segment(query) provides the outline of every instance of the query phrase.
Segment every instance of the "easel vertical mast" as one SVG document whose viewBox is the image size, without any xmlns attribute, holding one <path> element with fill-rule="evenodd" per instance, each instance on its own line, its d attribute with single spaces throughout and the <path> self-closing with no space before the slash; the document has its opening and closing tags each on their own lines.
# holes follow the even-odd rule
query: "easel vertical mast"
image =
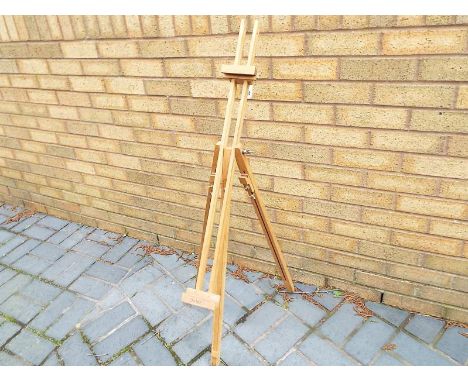
<svg viewBox="0 0 468 382">
<path fill-rule="evenodd" d="M 235 162 L 240 172 L 240 181 L 249 196 L 273 254 L 281 275 L 288 290 L 293 291 L 294 287 L 287 265 L 267 215 L 266 210 L 259 193 L 249 163 L 240 146 L 240 140 L 245 114 L 248 89 L 249 84 L 255 79 L 255 67 L 253 66 L 256 42 L 258 34 L 258 20 L 254 24 L 246 65 L 240 64 L 246 31 L 245 20 L 241 20 L 234 65 L 223 65 L 221 70 L 225 77 L 230 79 L 230 86 L 226 112 L 221 139 L 216 146 L 213 157 L 204 221 L 198 272 L 195 289 L 188 288 L 182 296 L 182 300 L 187 303 L 213 310 L 213 325 L 211 355 L 211 365 L 218 365 L 220 360 L 220 349 L 222 332 L 228 240 Z M 203 287 L 215 216 L 218 197 L 222 199 L 220 219 L 208 292 L 203 291 Z M 242 85 L 233 137 L 231 147 L 227 146 L 229 138 L 234 102 L 238 83 Z"/>
</svg>

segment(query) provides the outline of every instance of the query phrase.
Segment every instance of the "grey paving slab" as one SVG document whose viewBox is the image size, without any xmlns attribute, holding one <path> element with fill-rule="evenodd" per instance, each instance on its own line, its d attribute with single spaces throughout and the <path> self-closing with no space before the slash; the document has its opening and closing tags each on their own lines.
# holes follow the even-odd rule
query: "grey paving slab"
<svg viewBox="0 0 468 382">
<path fill-rule="evenodd" d="M 195 277 L 197 273 L 197 269 L 194 267 L 190 265 L 185 265 L 185 264 L 178 267 L 171 272 L 174 277 L 179 281 L 182 283 L 184 283 L 191 279 Z"/>
<path fill-rule="evenodd" d="M 71 222 L 58 231 L 53 235 L 47 239 L 47 243 L 48 242 L 55 244 L 59 244 L 61 243 L 79 229 L 81 226 L 80 224 Z"/>
<path fill-rule="evenodd" d="M 130 297 L 134 295 L 138 291 L 142 289 L 162 276 L 161 270 L 158 267 L 148 266 L 144 268 L 123 279 L 120 284 L 121 289 Z"/>
<path fill-rule="evenodd" d="M 55 261 L 64 255 L 66 251 L 61 247 L 57 245 L 50 243 L 44 242 L 39 245 L 31 250 L 30 253 L 38 257 L 51 262 Z"/>
<path fill-rule="evenodd" d="M 84 343 L 79 333 L 77 332 L 71 336 L 59 347 L 58 352 L 61 358 L 66 366 L 90 366 L 97 365 L 96 359 L 92 353 L 91 350 L 86 343 Z"/>
<path fill-rule="evenodd" d="M 35 214 L 31 216 L 30 217 L 21 219 L 20 221 L 16 223 L 12 223 L 10 231 L 17 233 L 24 231 L 35 223 L 39 220 L 43 218 L 45 216 L 42 214 Z"/>
<path fill-rule="evenodd" d="M 22 274 L 18 274 L 3 284 L 0 289 L 0 304 L 7 299 L 12 295 L 23 288 L 27 285 L 32 281 L 32 277 Z"/>
<path fill-rule="evenodd" d="M 370 301 L 368 301 L 364 304 L 371 310 L 384 319 L 395 325 L 395 326 L 399 326 L 409 315 L 409 313 L 400 309 L 386 305 Z"/>
<path fill-rule="evenodd" d="M 17 320 L 24 324 L 26 324 L 30 321 L 41 311 L 42 307 L 41 305 L 34 302 L 34 301 L 19 294 L 15 294 L 10 297 L 4 302 L 0 306 L 0 312 L 1 312 L 15 318 Z"/>
<path fill-rule="evenodd" d="M 266 302 L 246 318 L 244 322 L 240 323 L 235 329 L 236 334 L 240 336 L 245 342 L 252 344 L 259 336 L 265 332 L 275 323 L 285 316 L 287 313 L 280 307 L 271 302 Z"/>
<path fill-rule="evenodd" d="M 18 274 L 17 272 L 7 268 L 0 270 L 0 286 L 2 285 Z"/>
<path fill-rule="evenodd" d="M 363 364 L 368 364 L 394 334 L 396 330 L 394 327 L 374 317 L 366 320 L 365 324 L 363 326 L 345 345 L 344 350 Z"/>
<path fill-rule="evenodd" d="M 22 232 L 24 235 L 35 239 L 41 240 L 45 240 L 57 232 L 49 228 L 40 226 L 38 225 L 33 225 Z"/>
<path fill-rule="evenodd" d="M 51 216 L 47 216 L 40 220 L 39 220 L 37 224 L 57 231 L 58 230 L 62 229 L 64 227 L 68 224 L 68 221 L 55 217 Z"/>
<path fill-rule="evenodd" d="M 392 351 L 401 356 L 411 364 L 417 366 L 436 366 L 453 365 L 455 362 L 450 361 L 449 358 L 442 355 L 427 347 L 421 342 L 419 342 L 402 332 L 401 332 L 391 341 L 396 345 L 396 349 Z"/>
<path fill-rule="evenodd" d="M 130 237 L 124 237 L 119 243 L 115 245 L 107 252 L 102 256 L 102 259 L 109 262 L 114 263 L 118 262 L 124 255 L 126 253 L 138 243 L 138 240 Z"/>
<path fill-rule="evenodd" d="M 168 270 L 172 270 L 184 264 L 184 263 L 178 256 L 174 255 L 166 255 L 156 254 L 156 253 L 151 255 L 152 258 L 160 264 L 166 269 Z M 165 247 L 159 247 L 163 250 L 167 250 L 169 248 Z"/>
<path fill-rule="evenodd" d="M 76 230 L 65 238 L 60 242 L 60 246 L 61 246 L 67 249 L 70 249 L 79 243 L 96 228 L 80 225 L 77 230 Z"/>
<path fill-rule="evenodd" d="M 6 348 L 19 356 L 35 365 L 41 364 L 46 358 L 54 348 L 54 345 L 50 342 L 26 330 L 24 330 L 12 339 L 6 346 Z"/>
<path fill-rule="evenodd" d="M 0 347 L 1 347 L 7 342 L 16 334 L 21 330 L 20 326 L 14 323 L 7 321 L 3 322 L 0 326 Z"/>
<path fill-rule="evenodd" d="M 178 339 L 182 338 L 184 336 L 194 327 L 210 314 L 207 310 L 206 310 L 188 305 L 186 305 L 176 314 L 172 315 L 159 325 L 157 329 L 166 342 L 171 343 Z"/>
<path fill-rule="evenodd" d="M 0 355 L 0 366 L 26 366 L 31 364 L 22 359 L 17 356 L 12 355 L 7 353 L 1 350 Z"/>
<path fill-rule="evenodd" d="M 191 366 L 210 366 L 211 364 L 211 355 L 209 351 L 207 351 L 197 359 L 192 363 L 191 362 Z M 221 366 L 221 363 L 220 364 Z"/>
<path fill-rule="evenodd" d="M 92 240 L 105 245 L 112 246 L 118 244 L 123 238 L 123 236 L 117 233 L 105 231 L 101 229 L 98 228 L 93 231 L 87 238 L 88 240 Z"/>
<path fill-rule="evenodd" d="M 289 354 L 282 360 L 277 364 L 280 366 L 310 366 L 314 364 L 298 351 L 293 351 L 293 352 Z"/>
<path fill-rule="evenodd" d="M 59 295 L 62 291 L 61 289 L 52 285 L 43 282 L 39 280 L 34 280 L 27 286 L 21 290 L 21 294 L 29 298 L 35 302 L 41 305 L 45 306 Z"/>
<path fill-rule="evenodd" d="M 157 325 L 171 314 L 171 312 L 167 306 L 150 290 L 144 290 L 135 294 L 135 295 L 131 300 L 138 310 L 150 323 L 153 326 Z"/>
<path fill-rule="evenodd" d="M 322 309 L 316 305 L 300 297 L 293 299 L 288 305 L 288 310 L 303 320 L 308 324 L 312 326 L 316 325 L 318 322 L 326 316 L 327 312 Z"/>
<path fill-rule="evenodd" d="M 461 335 L 468 332 L 468 330 L 458 327 L 449 327 L 435 346 L 442 351 L 447 354 L 459 363 L 464 364 L 468 361 L 468 341 L 467 337 Z"/>
<path fill-rule="evenodd" d="M 327 309 L 332 310 L 342 301 L 342 297 L 335 297 L 333 294 L 329 293 L 322 293 L 318 292 L 317 294 L 314 294 L 313 299 L 318 302 Z"/>
<path fill-rule="evenodd" d="M 37 316 L 34 319 L 30 324 L 31 327 L 41 330 L 45 330 L 53 323 L 63 314 L 68 310 L 77 299 L 75 295 L 69 292 L 63 292 L 55 299 Z"/>
<path fill-rule="evenodd" d="M 373 364 L 373 365 L 378 366 L 404 366 L 405 364 L 388 354 L 389 353 L 384 352 L 377 358 Z"/>
<path fill-rule="evenodd" d="M 69 289 L 78 293 L 82 295 L 93 299 L 98 300 L 105 296 L 111 289 L 112 287 L 110 284 L 106 283 L 99 279 L 92 278 L 85 275 L 82 275 L 69 286 Z"/>
<path fill-rule="evenodd" d="M 0 244 L 2 244 L 6 242 L 15 236 L 14 233 L 10 232 L 6 230 L 0 229 Z"/>
<path fill-rule="evenodd" d="M 282 281 L 278 279 L 273 279 L 266 277 L 262 278 L 258 278 L 260 279 L 256 280 L 255 285 L 264 293 L 270 295 L 275 293 L 276 291 L 275 286 L 282 284 Z"/>
<path fill-rule="evenodd" d="M 237 366 L 260 366 L 265 365 L 265 362 L 261 360 L 259 356 L 255 354 L 252 350 L 247 347 L 247 345 L 231 334 L 222 339 L 222 349 L 223 347 L 222 357 L 223 361 L 228 365 Z"/>
<path fill-rule="evenodd" d="M 1 262 L 7 264 L 12 264 L 32 250 L 35 247 L 40 244 L 40 241 L 39 241 L 35 239 L 30 239 L 23 242 L 5 255 L 1 258 Z"/>
<path fill-rule="evenodd" d="M 150 330 L 141 317 L 136 317 L 122 326 L 107 337 L 93 346 L 96 356 L 102 361 L 108 361 L 112 356 L 139 339 L 141 337 Z"/>
<path fill-rule="evenodd" d="M 51 264 L 51 263 L 36 256 L 30 254 L 26 254 L 13 263 L 13 267 L 22 271 L 36 276 L 40 274 L 48 268 Z"/>
<path fill-rule="evenodd" d="M 100 262 L 95 262 L 86 272 L 86 274 L 91 276 L 105 281 L 109 283 L 117 284 L 124 278 L 127 273 L 127 270 L 120 268 L 116 266 Z"/>
<path fill-rule="evenodd" d="M 94 259 L 87 256 L 81 255 L 75 252 L 67 252 L 42 273 L 43 277 L 52 281 L 62 286 L 68 286 L 84 272 L 89 266 L 95 262 Z"/>
<path fill-rule="evenodd" d="M 25 237 L 19 236 L 14 236 L 14 237 L 7 241 L 3 243 L 0 247 L 0 261 L 4 263 L 4 257 L 14 249 L 23 243 L 27 240 Z"/>
<path fill-rule="evenodd" d="M 244 316 L 248 311 L 244 308 L 236 301 L 228 295 L 226 295 L 224 301 L 224 311 L 223 318 L 224 322 L 230 326 L 234 326 L 236 322 Z"/>
<path fill-rule="evenodd" d="M 339 345 L 343 343 L 347 336 L 351 334 L 352 331 L 362 324 L 363 318 L 357 315 L 353 308 L 354 306 L 351 304 L 343 304 L 337 311 L 320 326 L 320 331 L 326 336 L 334 342 Z"/>
<path fill-rule="evenodd" d="M 128 351 L 120 356 L 110 363 L 110 366 L 139 366 L 139 365 L 135 359 L 134 359 Z"/>
<path fill-rule="evenodd" d="M 437 319 L 427 316 L 416 314 L 407 324 L 405 327 L 405 330 L 413 334 L 428 343 L 432 342 L 445 325 L 445 321 Z"/>
<path fill-rule="evenodd" d="M 151 333 L 143 338 L 136 344 L 132 347 L 135 353 L 144 365 L 151 366 L 174 366 L 177 364 L 174 358 L 168 349 L 157 339 L 153 333 Z"/>
<path fill-rule="evenodd" d="M 106 245 L 105 245 L 95 242 L 91 240 L 84 239 L 71 248 L 75 251 L 77 252 L 85 254 L 88 256 L 95 258 L 99 258 L 110 248 Z"/>
<path fill-rule="evenodd" d="M 226 292 L 238 301 L 242 305 L 249 309 L 253 308 L 255 306 L 261 302 L 264 298 L 262 291 L 257 288 L 254 284 L 250 284 L 240 280 L 228 276 L 226 279 Z"/>
<path fill-rule="evenodd" d="M 0 206 L 0 214 L 6 216 L 10 217 L 15 215 L 19 210 L 20 208 L 5 203 Z"/>
<path fill-rule="evenodd" d="M 137 314 L 130 304 L 125 302 L 116 307 L 104 313 L 103 315 L 86 325 L 83 329 L 84 334 L 93 342 L 97 342 L 101 337 L 103 337 L 110 332 L 121 325 L 131 317 Z"/>
<path fill-rule="evenodd" d="M 163 276 L 155 282 L 151 284 L 151 290 L 155 292 L 169 307 L 176 311 L 181 309 L 184 305 L 181 300 L 181 296 L 185 289 L 182 285 L 170 276 Z"/>
<path fill-rule="evenodd" d="M 255 344 L 255 348 L 270 364 L 274 364 L 292 348 L 298 340 L 302 338 L 306 334 L 309 329 L 296 318 L 292 315 L 288 315 L 285 320 L 280 323 L 269 333 L 258 342 Z"/>
<path fill-rule="evenodd" d="M 347 354 L 342 351 L 331 342 L 312 334 L 302 342 L 302 343 L 299 347 L 300 351 L 315 363 L 315 364 L 323 366 L 345 366 L 356 365 L 357 363 L 350 358 Z"/>
<path fill-rule="evenodd" d="M 57 351 L 53 351 L 42 364 L 42 366 L 63 366 L 62 362 L 60 361 L 56 352 Z"/>
</svg>

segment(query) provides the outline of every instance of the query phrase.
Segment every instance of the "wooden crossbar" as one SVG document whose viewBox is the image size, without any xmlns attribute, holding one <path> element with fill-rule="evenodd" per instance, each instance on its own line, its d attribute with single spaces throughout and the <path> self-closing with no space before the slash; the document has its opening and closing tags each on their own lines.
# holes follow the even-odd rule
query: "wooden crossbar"
<svg viewBox="0 0 468 382">
<path fill-rule="evenodd" d="M 240 173 L 239 180 L 248 194 L 286 287 L 289 291 L 294 291 L 294 285 L 285 260 L 269 219 L 247 158 L 241 148 L 240 141 L 244 121 L 249 84 L 255 79 L 256 69 L 254 65 L 255 49 L 258 33 L 258 20 L 254 24 L 246 64 L 241 64 L 242 54 L 246 33 L 245 19 L 240 24 L 239 36 L 233 65 L 222 65 L 221 71 L 230 82 L 229 92 L 221 140 L 216 144 L 213 156 L 202 233 L 201 248 L 195 289 L 189 287 L 182 295 L 183 302 L 208 309 L 213 311 L 213 324 L 211 354 L 211 365 L 219 365 L 220 356 L 224 303 L 225 285 L 227 261 L 227 253 L 235 164 L 238 168 Z M 204 282 L 218 200 L 221 200 L 221 207 L 218 231 L 214 251 L 213 261 L 208 290 L 204 291 Z M 228 146 L 235 98 L 238 84 L 241 89 L 231 146 Z"/>
</svg>

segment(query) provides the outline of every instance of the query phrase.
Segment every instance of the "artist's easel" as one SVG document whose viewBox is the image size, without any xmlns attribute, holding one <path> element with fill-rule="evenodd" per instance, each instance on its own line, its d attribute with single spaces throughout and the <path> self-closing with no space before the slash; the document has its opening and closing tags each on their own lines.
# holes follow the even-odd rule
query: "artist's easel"
<svg viewBox="0 0 468 382">
<path fill-rule="evenodd" d="M 213 328 L 211 352 L 211 365 L 218 365 L 220 360 L 220 350 L 222 331 L 225 283 L 227 260 L 227 252 L 232 192 L 234 176 L 234 163 L 236 163 L 240 173 L 239 180 L 247 192 L 253 205 L 286 287 L 290 291 L 294 291 L 294 286 L 285 260 L 269 220 L 251 169 L 246 156 L 247 152 L 241 148 L 240 139 L 245 113 L 249 85 L 256 79 L 256 69 L 253 64 L 256 40 L 258 35 L 258 20 L 254 25 L 246 64 L 241 64 L 242 54 L 246 33 L 245 19 L 241 21 L 234 63 L 233 65 L 222 65 L 221 71 L 225 77 L 230 80 L 230 86 L 222 135 L 220 142 L 216 143 L 211 169 L 202 235 L 201 250 L 195 289 L 189 287 L 182 295 L 182 302 L 213 310 Z M 215 216 L 218 196 L 222 202 L 219 225 L 208 292 L 204 291 L 203 287 Z M 233 108 L 236 95 L 237 85 L 242 86 L 232 144 L 228 146 Z"/>
</svg>

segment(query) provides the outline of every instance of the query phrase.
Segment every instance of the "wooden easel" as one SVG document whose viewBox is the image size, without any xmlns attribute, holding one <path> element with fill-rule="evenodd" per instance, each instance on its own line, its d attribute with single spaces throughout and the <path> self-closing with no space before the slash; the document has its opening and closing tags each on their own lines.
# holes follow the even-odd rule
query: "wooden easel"
<svg viewBox="0 0 468 382">
<path fill-rule="evenodd" d="M 227 253 L 231 203 L 234 175 L 234 163 L 236 163 L 240 173 L 239 179 L 247 193 L 253 205 L 286 287 L 290 291 L 294 291 L 294 286 L 285 260 L 269 220 L 262 200 L 246 155 L 246 151 L 241 148 L 240 139 L 245 113 L 249 85 L 256 79 L 256 69 L 253 64 L 256 40 L 258 35 L 258 20 L 254 25 L 246 64 L 241 64 L 242 54 L 246 33 L 245 19 L 241 21 L 234 63 L 233 65 L 223 65 L 220 70 L 230 82 L 230 86 L 223 129 L 221 140 L 215 146 L 209 182 L 209 190 L 207 198 L 201 244 L 201 251 L 195 289 L 189 288 L 182 294 L 182 302 L 213 310 L 213 328 L 211 352 L 211 365 L 218 365 L 220 360 L 220 349 L 222 332 Z M 219 225 L 208 292 L 203 290 L 206 268 L 211 241 L 218 197 L 222 202 Z M 242 86 L 232 143 L 228 145 L 234 103 L 236 96 L 237 85 Z"/>
</svg>

